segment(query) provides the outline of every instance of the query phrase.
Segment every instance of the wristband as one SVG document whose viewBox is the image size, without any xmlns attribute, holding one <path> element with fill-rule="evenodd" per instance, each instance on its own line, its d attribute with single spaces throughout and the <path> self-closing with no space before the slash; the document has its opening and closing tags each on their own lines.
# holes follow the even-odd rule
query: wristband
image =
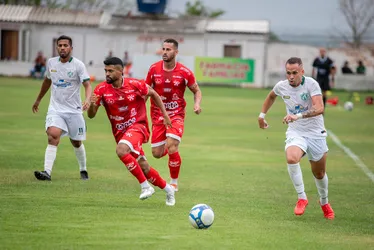
<svg viewBox="0 0 374 250">
<path fill-rule="evenodd" d="M 299 113 L 295 115 L 299 118 L 297 119 L 302 119 L 303 118 L 303 114 L 302 113 Z"/>
<path fill-rule="evenodd" d="M 260 118 L 265 118 L 266 113 L 262 113 L 262 111 L 259 115 Z"/>
</svg>

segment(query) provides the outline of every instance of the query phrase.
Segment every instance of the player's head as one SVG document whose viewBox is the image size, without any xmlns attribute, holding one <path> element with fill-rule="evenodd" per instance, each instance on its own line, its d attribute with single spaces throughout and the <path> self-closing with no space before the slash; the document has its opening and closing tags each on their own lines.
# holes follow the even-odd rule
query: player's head
<svg viewBox="0 0 374 250">
<path fill-rule="evenodd" d="M 326 53 L 326 49 L 324 48 L 320 48 L 319 53 L 320 51 L 320 55 L 323 59 L 325 57 Z"/>
<path fill-rule="evenodd" d="M 59 37 L 56 42 L 57 48 L 58 53 L 61 58 L 68 58 L 71 54 L 72 49 L 73 49 L 72 45 L 72 41 L 71 37 L 63 35 Z"/>
<path fill-rule="evenodd" d="M 164 62 L 169 62 L 173 61 L 178 53 L 178 42 L 174 39 L 169 39 L 171 38 L 164 40 L 162 48 L 162 57 Z"/>
<path fill-rule="evenodd" d="M 288 59 L 285 66 L 286 68 L 286 73 L 288 81 L 291 86 L 296 87 L 302 82 L 302 78 L 304 74 L 304 70 L 303 66 L 302 61 L 300 58 L 296 57 L 292 57 Z"/>
<path fill-rule="evenodd" d="M 112 57 L 110 58 L 109 58 L 104 61 L 105 69 L 106 82 L 109 84 L 113 84 L 116 81 L 122 77 L 123 71 L 123 63 L 121 59 L 116 57 Z"/>
</svg>

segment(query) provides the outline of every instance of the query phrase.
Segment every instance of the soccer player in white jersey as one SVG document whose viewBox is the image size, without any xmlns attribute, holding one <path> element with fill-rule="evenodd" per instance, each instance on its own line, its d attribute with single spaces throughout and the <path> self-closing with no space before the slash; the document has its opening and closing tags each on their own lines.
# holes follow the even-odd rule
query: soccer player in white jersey
<svg viewBox="0 0 374 250">
<path fill-rule="evenodd" d="M 278 82 L 270 92 L 266 98 L 263 105 L 258 120 L 259 126 L 262 130 L 268 128 L 268 124 L 265 120 L 265 115 L 273 104 L 277 96 L 281 97 L 286 105 L 287 114 L 284 118 L 282 122 L 288 125 L 286 136 L 285 147 L 288 170 L 291 179 L 298 195 L 298 200 L 294 212 L 297 215 L 302 215 L 308 203 L 308 200 L 304 188 L 302 173 L 299 163 L 302 157 L 307 154 L 315 180 L 320 199 L 320 203 L 325 219 L 334 219 L 334 212 L 328 201 L 328 178 L 326 172 L 326 160 L 328 148 L 326 141 L 327 133 L 324 126 L 324 119 L 323 117 L 324 107 L 321 90 L 318 83 L 312 77 L 305 77 L 301 58 L 292 57 L 287 61 L 285 66 L 287 75 L 287 80 Z"/>
<path fill-rule="evenodd" d="M 53 165 L 56 158 L 57 148 L 61 137 L 68 135 L 73 146 L 78 162 L 80 169 L 80 176 L 83 181 L 89 179 L 86 167 L 86 155 L 85 148 L 82 142 L 86 139 L 86 127 L 84 118 L 81 112 L 88 109 L 90 105 L 90 99 L 92 91 L 89 75 L 83 62 L 72 56 L 72 39 L 67 36 L 60 36 L 57 40 L 57 49 L 59 57 L 50 58 L 47 63 L 46 76 L 41 87 L 40 93 L 32 107 L 34 113 L 38 112 L 39 103 L 52 85 L 52 91 L 45 126 L 48 139 L 48 145 L 45 152 L 44 171 L 34 171 L 35 177 L 39 180 L 51 180 L 51 174 Z M 80 88 L 82 84 L 85 89 L 85 100 L 82 105 L 80 94 Z"/>
</svg>

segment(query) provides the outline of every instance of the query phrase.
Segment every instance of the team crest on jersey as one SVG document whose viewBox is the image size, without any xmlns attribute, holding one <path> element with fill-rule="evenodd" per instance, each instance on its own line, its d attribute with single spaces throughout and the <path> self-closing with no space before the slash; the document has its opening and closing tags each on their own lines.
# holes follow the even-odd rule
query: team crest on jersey
<svg viewBox="0 0 374 250">
<path fill-rule="evenodd" d="M 123 100 L 125 99 L 121 96 L 117 99 L 121 101 L 122 100 Z"/>
<path fill-rule="evenodd" d="M 166 78 L 165 83 L 170 83 L 170 81 L 171 80 L 167 79 Z"/>
<path fill-rule="evenodd" d="M 128 95 L 127 97 L 129 101 L 133 101 L 135 99 L 135 95 Z"/>
<path fill-rule="evenodd" d="M 179 98 L 177 94 L 175 93 L 174 92 L 172 99 L 173 100 L 179 100 Z"/>
<path fill-rule="evenodd" d="M 131 117 L 138 115 L 137 114 L 136 110 L 137 109 L 133 108 L 131 110 Z"/>
<path fill-rule="evenodd" d="M 73 77 L 74 73 L 75 72 L 69 71 L 67 73 L 68 77 Z"/>
<path fill-rule="evenodd" d="M 310 98 L 310 97 L 309 93 L 302 93 L 300 96 L 303 101 L 305 101 Z"/>
<path fill-rule="evenodd" d="M 158 78 L 156 78 L 155 81 L 156 84 L 161 84 L 162 83 L 162 79 Z"/>
</svg>

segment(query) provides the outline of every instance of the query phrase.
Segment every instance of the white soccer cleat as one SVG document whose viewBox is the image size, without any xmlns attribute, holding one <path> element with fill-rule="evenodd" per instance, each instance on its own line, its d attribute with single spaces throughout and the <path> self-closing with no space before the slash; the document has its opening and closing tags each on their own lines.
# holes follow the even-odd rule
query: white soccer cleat
<svg viewBox="0 0 374 250">
<path fill-rule="evenodd" d="M 144 200 L 151 197 L 155 191 L 153 187 L 151 186 L 150 186 L 146 188 L 142 188 L 141 193 L 139 197 L 140 200 Z"/>
<path fill-rule="evenodd" d="M 172 188 L 172 191 L 167 193 L 166 198 L 166 205 L 169 206 L 174 206 L 176 202 L 175 197 L 175 189 Z"/>
</svg>

